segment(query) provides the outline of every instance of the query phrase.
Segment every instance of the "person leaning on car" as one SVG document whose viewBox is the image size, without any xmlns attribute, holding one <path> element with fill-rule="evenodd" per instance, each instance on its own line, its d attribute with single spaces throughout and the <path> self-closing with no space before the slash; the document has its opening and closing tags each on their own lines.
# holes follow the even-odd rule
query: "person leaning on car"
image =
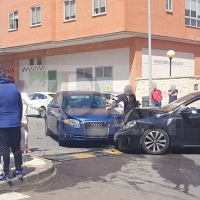
<svg viewBox="0 0 200 200">
<path fill-rule="evenodd" d="M 133 87 L 130 85 L 126 85 L 124 89 L 124 94 L 123 94 L 116 100 L 114 101 L 117 103 L 121 102 L 121 100 L 124 104 L 124 116 L 125 116 L 133 109 L 139 106 L 140 105 L 138 101 L 137 102 L 136 97 L 134 93 Z"/>
</svg>

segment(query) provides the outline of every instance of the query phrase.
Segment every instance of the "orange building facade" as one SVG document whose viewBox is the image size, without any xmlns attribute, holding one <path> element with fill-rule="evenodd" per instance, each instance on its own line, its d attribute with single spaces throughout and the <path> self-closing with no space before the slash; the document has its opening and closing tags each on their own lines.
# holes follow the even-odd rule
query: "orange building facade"
<svg viewBox="0 0 200 200">
<path fill-rule="evenodd" d="M 14 76 L 16 80 L 23 79 L 29 82 L 30 91 L 39 90 L 49 90 L 53 87 L 57 91 L 62 87 L 62 83 L 66 83 L 68 89 L 86 89 L 90 90 L 121 92 L 125 84 L 131 84 L 135 87 L 135 78 L 148 78 L 148 42 L 147 38 L 148 32 L 148 6 L 146 0 L 137 1 L 133 0 L 51 0 L 25 0 L 11 1 L 1 0 L 0 5 L 0 65 L 5 67 L 9 75 Z M 176 55 L 172 62 L 172 76 L 200 76 L 200 2 L 188 0 L 151 0 L 152 32 L 152 66 L 153 78 L 169 76 L 169 60 L 167 57 L 167 51 L 171 49 L 175 51 Z"/>
</svg>

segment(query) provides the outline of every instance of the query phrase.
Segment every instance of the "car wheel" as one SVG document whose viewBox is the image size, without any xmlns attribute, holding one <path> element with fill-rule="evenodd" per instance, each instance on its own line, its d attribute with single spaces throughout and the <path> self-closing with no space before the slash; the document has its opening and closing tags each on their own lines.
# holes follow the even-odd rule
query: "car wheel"
<svg viewBox="0 0 200 200">
<path fill-rule="evenodd" d="M 45 119 L 45 132 L 46 136 L 49 136 L 51 133 L 50 129 L 48 127 L 48 122 L 46 118 Z"/>
<path fill-rule="evenodd" d="M 142 146 L 145 152 L 149 154 L 155 155 L 159 155 L 165 153 L 169 147 L 169 138 L 168 134 L 164 131 L 160 129 L 155 129 L 157 130 L 147 130 L 144 134 L 142 138 Z"/>
<path fill-rule="evenodd" d="M 46 108 L 44 107 L 39 108 L 43 110 L 40 112 L 40 117 L 43 118 L 46 116 Z"/>
<path fill-rule="evenodd" d="M 58 123 L 57 125 L 57 130 L 58 140 L 59 146 L 64 146 L 62 147 L 66 146 L 66 142 L 65 141 L 60 139 L 60 127 Z"/>
</svg>

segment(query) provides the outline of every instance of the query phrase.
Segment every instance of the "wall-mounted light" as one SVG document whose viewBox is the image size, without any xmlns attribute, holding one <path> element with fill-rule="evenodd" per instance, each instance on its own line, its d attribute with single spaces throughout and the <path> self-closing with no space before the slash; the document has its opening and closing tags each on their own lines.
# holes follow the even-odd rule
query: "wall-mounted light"
<svg viewBox="0 0 200 200">
<path fill-rule="evenodd" d="M 194 84 L 194 91 L 198 91 L 198 84 Z"/>
</svg>

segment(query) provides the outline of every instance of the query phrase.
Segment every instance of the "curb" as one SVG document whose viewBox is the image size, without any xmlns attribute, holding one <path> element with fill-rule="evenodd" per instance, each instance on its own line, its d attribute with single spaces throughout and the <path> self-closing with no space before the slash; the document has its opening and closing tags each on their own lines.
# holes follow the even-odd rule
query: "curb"
<svg viewBox="0 0 200 200">
<path fill-rule="evenodd" d="M 36 171 L 34 171 L 26 175 L 21 179 L 15 178 L 12 179 L 11 182 L 7 183 L 3 181 L 0 182 L 0 192 L 8 190 L 10 190 L 24 186 L 38 182 L 48 177 L 53 174 L 54 170 L 55 170 L 53 162 L 49 160 L 45 160 L 46 164 L 47 165 L 43 168 Z M 42 160 L 44 160 L 43 158 Z"/>
</svg>

